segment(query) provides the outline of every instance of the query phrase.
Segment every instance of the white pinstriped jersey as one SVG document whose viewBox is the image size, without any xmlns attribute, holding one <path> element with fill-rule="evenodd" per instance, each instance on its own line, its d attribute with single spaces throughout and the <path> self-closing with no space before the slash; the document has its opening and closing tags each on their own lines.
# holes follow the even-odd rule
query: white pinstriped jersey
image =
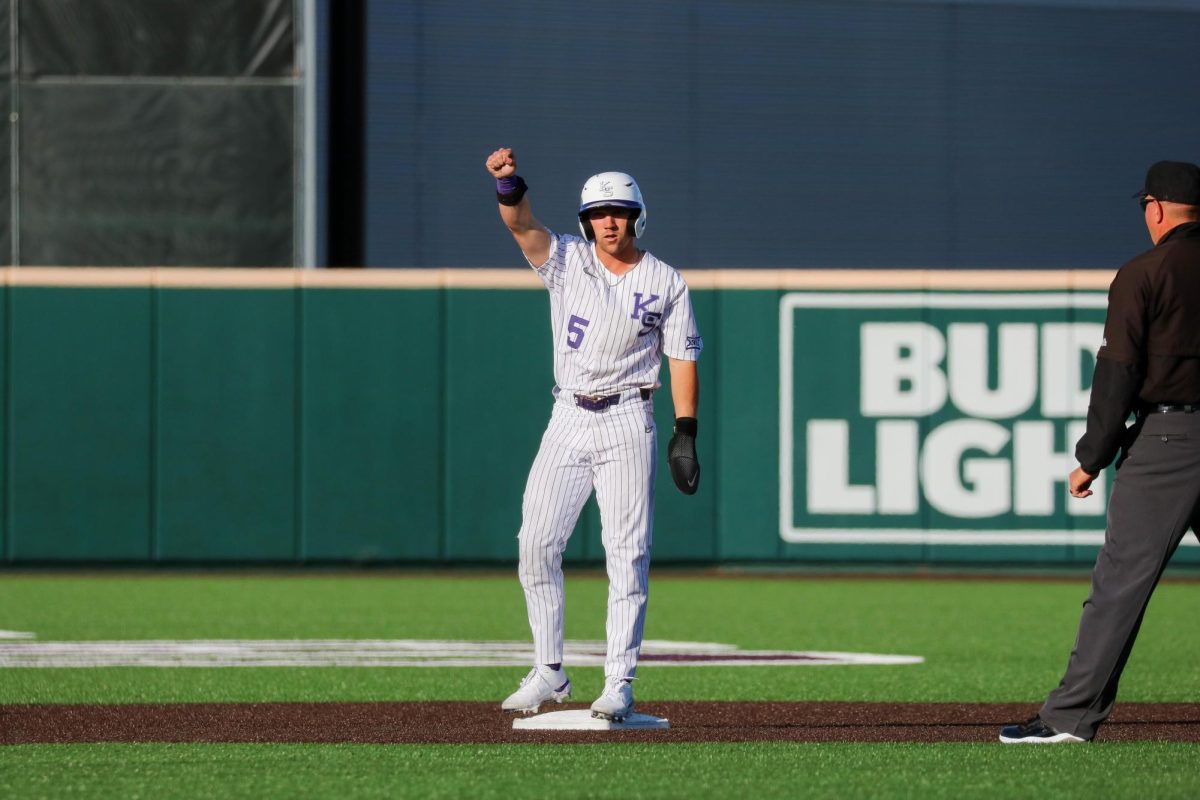
<svg viewBox="0 0 1200 800">
<path fill-rule="evenodd" d="M 628 389 L 660 386 L 658 379 L 663 354 L 677 360 L 697 361 L 704 344 L 697 329 L 687 285 L 677 271 L 645 250 L 639 264 L 619 278 L 607 270 L 596 257 L 593 243 L 577 236 L 552 234 L 549 257 L 544 265 L 532 265 L 550 292 L 555 380 L 559 391 L 589 395 L 606 395 Z"/>
</svg>

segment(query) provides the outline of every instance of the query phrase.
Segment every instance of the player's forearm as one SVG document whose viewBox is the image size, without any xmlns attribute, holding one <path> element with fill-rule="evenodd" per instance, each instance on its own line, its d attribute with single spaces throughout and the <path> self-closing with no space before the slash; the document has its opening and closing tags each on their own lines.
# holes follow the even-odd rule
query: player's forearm
<svg viewBox="0 0 1200 800">
<path fill-rule="evenodd" d="M 517 205 L 510 205 L 498 204 L 499 211 L 502 221 L 515 237 L 534 229 L 545 229 L 534 216 L 528 199 L 523 197 Z"/>
<path fill-rule="evenodd" d="M 512 234 L 518 245 L 531 264 L 539 265 L 545 262 L 549 256 L 550 232 L 533 216 L 528 199 L 522 198 L 518 204 L 513 206 L 499 204 L 500 215 L 503 222 Z"/>
<path fill-rule="evenodd" d="M 686 361 L 667 358 L 671 379 L 671 392 L 676 418 L 685 417 L 697 418 L 699 397 L 699 381 L 696 361 Z"/>
</svg>

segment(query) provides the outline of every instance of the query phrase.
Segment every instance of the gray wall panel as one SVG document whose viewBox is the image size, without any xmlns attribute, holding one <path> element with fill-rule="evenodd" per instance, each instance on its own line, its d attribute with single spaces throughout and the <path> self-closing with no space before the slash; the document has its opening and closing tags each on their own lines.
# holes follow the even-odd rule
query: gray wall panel
<svg viewBox="0 0 1200 800">
<path fill-rule="evenodd" d="M 11 39 L 11 0 L 0 0 L 0 78 L 6 81 L 10 78 L 12 69 L 12 56 L 10 43 Z"/>
<path fill-rule="evenodd" d="M 579 185 L 593 172 L 622 168 L 638 177 L 650 206 L 649 249 L 680 267 L 1106 267 L 1145 247 L 1140 219 L 1128 199 L 1150 163 L 1161 158 L 1200 160 L 1194 133 L 1200 126 L 1200 106 L 1190 102 L 1200 65 L 1200 4 L 1139 5 L 1117 2 L 804 2 L 709 0 L 656 5 L 617 0 L 604 9 L 612 31 L 598 29 L 595 10 L 543 0 L 519 0 L 507 6 L 502 36 L 487 3 L 374 3 L 369 6 L 367 262 L 377 266 L 509 266 L 523 263 L 498 221 L 483 159 L 497 145 L 515 146 L 538 218 L 556 230 L 573 230 Z M 1172 53 L 1171 70 L 1160 70 L 1155 53 Z"/>
<path fill-rule="evenodd" d="M 6 121 L 0 121 L 0 265 L 9 265 L 13 264 L 12 253 L 12 227 L 11 223 L 13 198 L 11 186 L 12 173 L 11 146 L 11 124 Z M 6 78 L 0 81 L 0 107 L 7 117 L 11 110 L 12 94 Z"/>
<path fill-rule="evenodd" d="M 29 84 L 22 89 L 22 137 L 27 146 L 22 146 L 22 264 L 122 266 L 126 265 L 290 266 L 293 258 L 293 91 L 290 87 L 162 84 L 84 86 Z"/>
<path fill-rule="evenodd" d="M 4 113 L 0 121 L 0 265 L 11 265 L 12 259 L 11 215 L 12 210 L 11 171 L 11 132 L 12 124 L 8 119 L 12 111 L 13 96 L 11 90 L 10 81 L 12 72 L 11 31 L 10 22 L 11 0 L 0 0 L 0 112 Z"/>
<path fill-rule="evenodd" d="M 8 0 L 0 10 L 0 48 L 10 46 L 8 9 L 17 8 L 19 151 L 13 158 L 6 140 L 0 140 L 5 166 L 0 179 L 7 188 L 12 168 L 20 171 L 19 221 L 19 264 L 77 266 L 291 266 L 297 263 L 301 204 L 297 203 L 297 100 L 302 79 L 295 65 L 297 0 L 41 0 L 14 5 Z M 6 229 L 0 238 L 6 259 L 11 251 L 8 207 L 0 207 Z"/>
<path fill-rule="evenodd" d="M 937 6 L 882 7 L 872 4 L 801 3 L 782 8 L 770 3 L 706 3 L 697 23 L 698 48 L 712 58 L 697 58 L 698 108 L 694 119 L 699 139 L 695 178 L 700 185 L 669 234 L 695 244 L 690 266 L 868 266 L 921 267 L 945 263 L 944 222 L 949 214 L 945 76 L 949 35 L 946 12 Z"/>
<path fill-rule="evenodd" d="M 1151 245 L 1131 194 L 1141 186 L 1147 165 L 1161 158 L 1200 161 L 1200 107 L 1194 101 L 1200 64 L 1200 14 L 1045 8 L 983 8 L 957 14 L 950 145 L 953 149 L 955 216 L 949 230 L 953 261 L 970 265 L 1048 267 L 1072 266 L 1112 268 Z M 1156 62 L 1160 53 L 1176 53 L 1168 70 Z"/>
<path fill-rule="evenodd" d="M 20 5 L 20 25 L 22 53 L 21 71 L 24 78 L 51 75 L 288 76 L 294 67 L 293 0 L 99 0 L 38 0 Z"/>
</svg>

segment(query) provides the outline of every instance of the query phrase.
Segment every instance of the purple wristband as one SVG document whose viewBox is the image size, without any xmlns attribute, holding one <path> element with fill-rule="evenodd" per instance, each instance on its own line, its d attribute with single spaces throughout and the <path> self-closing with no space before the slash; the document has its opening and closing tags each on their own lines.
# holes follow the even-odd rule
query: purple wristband
<svg viewBox="0 0 1200 800">
<path fill-rule="evenodd" d="M 515 174 L 513 175 L 496 179 L 496 190 L 498 194 L 507 195 L 514 193 L 520 186 L 522 182 L 520 178 Z"/>
<path fill-rule="evenodd" d="M 496 197 L 499 203 L 506 206 L 515 206 L 519 204 L 527 191 L 527 185 L 522 178 L 515 175 L 496 179 L 497 189 Z"/>
</svg>

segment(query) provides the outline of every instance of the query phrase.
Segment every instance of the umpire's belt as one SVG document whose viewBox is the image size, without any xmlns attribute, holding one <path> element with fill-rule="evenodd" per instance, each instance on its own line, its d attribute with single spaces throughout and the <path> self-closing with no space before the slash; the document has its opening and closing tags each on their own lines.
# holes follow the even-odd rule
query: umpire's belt
<svg viewBox="0 0 1200 800">
<path fill-rule="evenodd" d="M 591 396 L 579 394 L 574 394 L 575 404 L 581 408 L 595 412 L 599 412 L 616 405 L 621 401 L 623 393 L 618 394 Z M 636 391 L 642 400 L 649 399 L 652 395 L 652 390 L 648 388 L 642 388 L 625 393 L 629 398 L 633 396 L 632 392 Z"/>
<path fill-rule="evenodd" d="M 1149 414 L 1162 413 L 1190 413 L 1200 412 L 1200 403 L 1190 403 L 1188 404 L 1145 404 L 1139 407 L 1136 412 L 1138 416 L 1144 416 Z"/>
</svg>

